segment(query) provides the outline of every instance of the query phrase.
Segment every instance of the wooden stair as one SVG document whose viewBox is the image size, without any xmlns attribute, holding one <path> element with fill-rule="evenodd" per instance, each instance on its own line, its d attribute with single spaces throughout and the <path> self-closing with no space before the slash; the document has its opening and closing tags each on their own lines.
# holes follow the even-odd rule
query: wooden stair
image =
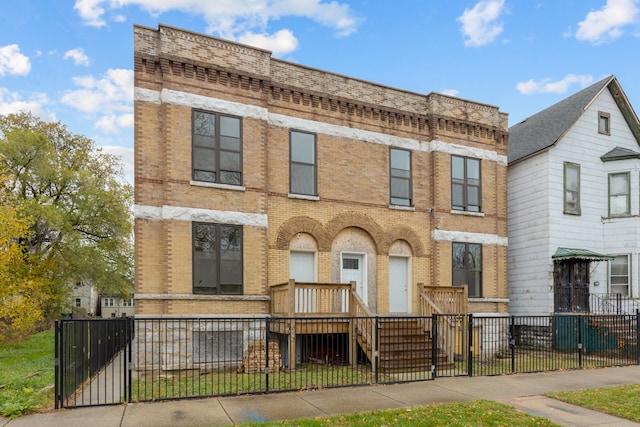
<svg viewBox="0 0 640 427">
<path fill-rule="evenodd" d="M 379 319 L 378 326 L 378 367 L 380 372 L 389 374 L 407 372 L 431 372 L 432 360 L 433 342 L 430 336 L 430 332 L 425 330 L 418 319 L 404 318 L 393 319 L 389 318 Z M 453 364 L 444 352 L 437 350 L 436 359 L 436 369 L 452 369 Z M 359 337 L 358 342 L 371 360 L 372 351 L 369 344 Z"/>
</svg>

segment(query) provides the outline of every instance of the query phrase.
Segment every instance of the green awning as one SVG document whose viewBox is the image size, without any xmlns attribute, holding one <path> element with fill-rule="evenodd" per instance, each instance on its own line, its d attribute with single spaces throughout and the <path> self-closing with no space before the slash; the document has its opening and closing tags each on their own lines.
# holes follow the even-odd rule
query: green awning
<svg viewBox="0 0 640 427">
<path fill-rule="evenodd" d="M 612 260 L 616 257 L 613 256 L 596 253 L 586 249 L 566 248 L 559 247 L 554 255 L 552 255 L 552 259 L 557 260 L 570 260 L 574 259 L 576 260 L 599 261 L 603 261 Z"/>
</svg>

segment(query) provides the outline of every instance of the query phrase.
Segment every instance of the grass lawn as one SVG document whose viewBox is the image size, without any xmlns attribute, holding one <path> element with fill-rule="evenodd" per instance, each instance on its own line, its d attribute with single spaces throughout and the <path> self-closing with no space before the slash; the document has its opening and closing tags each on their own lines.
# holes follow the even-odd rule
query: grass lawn
<svg viewBox="0 0 640 427">
<path fill-rule="evenodd" d="M 41 411 L 53 407 L 54 395 L 54 347 L 55 341 L 53 329 L 30 336 L 28 340 L 18 343 L 0 345 L 0 415 L 11 418 L 16 418 L 24 413 Z"/>
<path fill-rule="evenodd" d="M 584 390 L 572 392 L 565 392 L 549 393 L 547 396 L 576 405 L 588 408 L 636 422 L 640 422 L 640 384 Z"/>
<path fill-rule="evenodd" d="M 466 403 L 450 403 L 424 406 L 416 408 L 366 412 L 324 418 L 241 424 L 245 427 L 253 426 L 257 427 L 280 426 L 300 427 L 349 426 L 385 426 L 389 427 L 414 426 L 446 426 L 450 427 L 477 426 L 520 426 L 524 427 L 537 426 L 559 426 L 547 419 L 524 414 L 507 405 L 491 401 L 480 400 Z"/>
</svg>

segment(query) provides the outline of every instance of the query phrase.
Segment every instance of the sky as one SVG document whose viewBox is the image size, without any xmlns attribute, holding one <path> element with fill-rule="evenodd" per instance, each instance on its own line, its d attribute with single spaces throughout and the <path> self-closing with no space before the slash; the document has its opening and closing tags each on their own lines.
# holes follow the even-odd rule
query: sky
<svg viewBox="0 0 640 427">
<path fill-rule="evenodd" d="M 276 58 L 420 94 L 439 92 L 498 107 L 509 116 L 509 127 L 610 74 L 616 76 L 636 112 L 640 111 L 640 0 L 235 0 L 0 0 L 0 115 L 29 111 L 47 121 L 61 121 L 71 132 L 91 138 L 103 150 L 120 156 L 127 179 L 133 183 L 133 25 L 156 28 L 161 24 L 210 35 L 270 50 Z"/>
</svg>

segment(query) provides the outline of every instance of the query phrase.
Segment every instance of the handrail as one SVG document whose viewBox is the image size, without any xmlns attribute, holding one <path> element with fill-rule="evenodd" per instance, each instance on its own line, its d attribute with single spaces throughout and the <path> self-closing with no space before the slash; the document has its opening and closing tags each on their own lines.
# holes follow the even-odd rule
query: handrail
<svg viewBox="0 0 640 427">
<path fill-rule="evenodd" d="M 589 312 L 601 314 L 625 314 L 629 315 L 634 314 L 640 309 L 640 301 L 634 298 L 618 293 L 592 293 L 589 295 L 590 299 L 589 304 L 590 308 Z"/>
<path fill-rule="evenodd" d="M 466 285 L 453 287 L 454 286 L 428 286 L 418 283 L 420 300 L 427 305 L 419 304 L 420 316 L 430 316 L 433 314 L 468 314 L 468 291 Z M 446 306 L 437 305 L 442 304 L 446 303 Z"/>
<path fill-rule="evenodd" d="M 419 313 L 421 317 L 429 317 L 433 320 L 436 319 L 438 332 L 436 346 L 447 355 L 450 361 L 454 360 L 455 349 L 457 336 L 462 332 L 457 324 L 456 319 L 467 314 L 468 310 L 467 286 L 454 287 L 452 286 L 426 286 L 420 282 L 419 287 Z M 439 306 L 436 302 L 440 302 L 444 306 Z M 462 339 L 466 339 L 463 335 Z"/>
<path fill-rule="evenodd" d="M 376 348 L 376 342 L 377 338 L 375 334 L 376 328 L 370 323 L 375 321 L 377 315 L 371 311 L 361 298 L 356 291 L 356 282 L 351 282 L 350 301 L 351 313 L 354 325 L 353 329 L 357 336 L 356 339 L 360 338 L 359 343 L 366 356 L 370 361 L 373 368 L 377 368 L 377 361 L 374 356 Z"/>
</svg>

